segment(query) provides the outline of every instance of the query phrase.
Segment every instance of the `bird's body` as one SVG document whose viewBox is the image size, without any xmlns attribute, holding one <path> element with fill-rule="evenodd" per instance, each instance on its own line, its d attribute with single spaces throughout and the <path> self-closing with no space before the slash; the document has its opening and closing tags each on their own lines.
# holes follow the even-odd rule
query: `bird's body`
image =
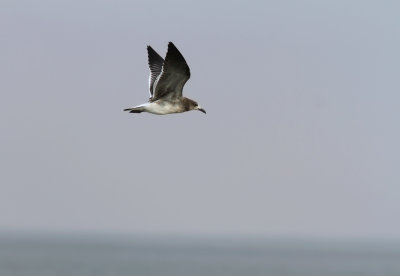
<svg viewBox="0 0 400 276">
<path fill-rule="evenodd" d="M 153 114 L 160 115 L 164 115 L 174 113 L 180 113 L 191 110 L 190 109 L 190 104 L 187 104 L 186 101 L 191 99 L 189 99 L 183 97 L 182 99 L 172 100 L 168 100 L 160 99 L 153 102 L 150 101 L 150 102 L 142 104 L 133 108 L 126 109 L 126 111 L 130 111 L 132 113 L 148 112 Z"/>
<path fill-rule="evenodd" d="M 198 110 L 207 113 L 196 102 L 188 98 L 182 96 L 183 87 L 190 77 L 190 70 L 185 60 L 179 51 L 172 42 L 169 42 L 165 61 L 149 46 L 147 47 L 148 53 L 148 59 L 150 70 L 149 84 L 150 92 L 150 97 L 149 102 L 131 108 L 123 109 L 132 113 L 148 112 L 153 114 L 162 115 L 174 113 L 180 113 L 192 110 Z"/>
</svg>

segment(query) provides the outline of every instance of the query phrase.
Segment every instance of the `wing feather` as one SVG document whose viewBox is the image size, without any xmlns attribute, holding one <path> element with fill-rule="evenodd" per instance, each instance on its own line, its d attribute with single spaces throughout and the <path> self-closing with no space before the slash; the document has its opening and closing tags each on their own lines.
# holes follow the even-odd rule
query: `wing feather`
<svg viewBox="0 0 400 276">
<path fill-rule="evenodd" d="M 147 46 L 148 56 L 148 62 L 150 70 L 149 83 L 149 89 L 150 97 L 153 97 L 154 91 L 155 82 L 158 76 L 161 74 L 164 61 L 164 60 L 151 46 Z"/>
<path fill-rule="evenodd" d="M 153 97 L 152 102 L 161 98 L 174 99 L 182 97 L 182 93 L 183 87 L 187 81 L 190 77 L 190 70 L 183 56 L 182 55 L 172 42 L 169 42 L 168 49 L 165 60 L 163 64 L 161 74 L 155 84 Z"/>
</svg>

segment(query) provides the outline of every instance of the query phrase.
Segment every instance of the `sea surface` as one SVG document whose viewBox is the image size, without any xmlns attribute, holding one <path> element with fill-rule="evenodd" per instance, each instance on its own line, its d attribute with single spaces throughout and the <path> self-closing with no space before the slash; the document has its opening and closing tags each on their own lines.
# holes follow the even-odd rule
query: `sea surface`
<svg viewBox="0 0 400 276">
<path fill-rule="evenodd" d="M 290 241 L 285 240 L 229 239 L 208 238 L 200 239 L 189 238 L 147 237 L 125 238 L 79 237 L 54 236 L 48 237 L 44 235 L 38 237 L 0 236 L 0 276 L 87 276 L 91 275 L 102 276 L 142 275 L 147 276 L 159 275 L 168 276 L 206 276 L 210 275 L 221 276 L 258 275 L 269 276 L 329 276 L 343 276 L 350 275 L 369 276 L 400 275 L 400 245 L 395 243 L 360 242 L 296 240 Z"/>
</svg>

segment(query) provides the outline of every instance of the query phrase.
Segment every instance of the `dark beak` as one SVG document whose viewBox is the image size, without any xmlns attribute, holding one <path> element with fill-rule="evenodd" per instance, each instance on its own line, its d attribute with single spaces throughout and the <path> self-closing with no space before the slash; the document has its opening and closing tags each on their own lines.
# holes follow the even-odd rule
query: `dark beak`
<svg viewBox="0 0 400 276">
<path fill-rule="evenodd" d="M 206 112 L 203 108 L 199 108 L 198 110 L 206 114 Z"/>
</svg>

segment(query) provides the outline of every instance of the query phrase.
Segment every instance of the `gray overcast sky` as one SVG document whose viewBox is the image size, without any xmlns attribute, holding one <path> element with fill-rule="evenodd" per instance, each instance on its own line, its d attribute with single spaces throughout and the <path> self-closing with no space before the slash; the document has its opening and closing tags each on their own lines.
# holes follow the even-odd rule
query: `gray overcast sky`
<svg viewBox="0 0 400 276">
<path fill-rule="evenodd" d="M 27 1 L 1 0 L 0 5 L 0 169 L 0 231 L 48 231 L 246 235 L 400 238 L 400 139 L 399 112 L 400 33 L 399 4 L 395 1 L 195 1 L 49 1 Z M 193 75 L 183 90 L 185 95 L 198 101 L 208 111 L 165 116 L 124 113 L 121 109 L 146 102 L 148 95 L 148 74 L 146 45 L 150 44 L 163 56 L 172 40 L 185 56 Z"/>
</svg>

